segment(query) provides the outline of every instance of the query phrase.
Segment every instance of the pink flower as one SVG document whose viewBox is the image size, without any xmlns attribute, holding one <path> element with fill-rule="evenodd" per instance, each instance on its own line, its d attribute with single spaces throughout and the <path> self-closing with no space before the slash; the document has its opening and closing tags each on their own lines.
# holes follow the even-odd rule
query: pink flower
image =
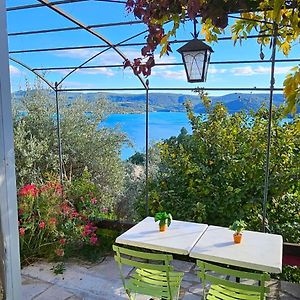
<svg viewBox="0 0 300 300">
<path fill-rule="evenodd" d="M 36 197 L 38 194 L 38 190 L 36 186 L 37 185 L 32 184 L 29 184 L 24 186 L 19 190 L 19 196 L 25 197 L 23 196 L 29 196 Z"/>
<path fill-rule="evenodd" d="M 96 204 L 97 203 L 97 199 L 95 198 L 93 198 L 89 201 L 91 201 L 91 204 Z"/>
<path fill-rule="evenodd" d="M 40 229 L 44 229 L 46 225 L 47 224 L 43 221 L 41 221 L 38 226 L 39 226 Z"/>
<path fill-rule="evenodd" d="M 100 210 L 104 213 L 108 213 L 108 208 L 105 208 L 105 207 Z"/>
<path fill-rule="evenodd" d="M 91 238 L 90 236 L 90 243 L 94 245 L 97 243 L 98 239 L 96 236 L 92 236 Z"/>
<path fill-rule="evenodd" d="M 25 234 L 26 229 L 24 228 L 19 228 L 19 232 L 20 236 L 24 236 Z"/>
<path fill-rule="evenodd" d="M 74 210 L 71 215 L 74 219 L 75 218 L 79 216 L 79 213 L 78 212 Z"/>
<path fill-rule="evenodd" d="M 60 248 L 59 248 L 55 250 L 56 255 L 61 256 L 61 257 L 64 256 L 64 250 Z"/>
</svg>

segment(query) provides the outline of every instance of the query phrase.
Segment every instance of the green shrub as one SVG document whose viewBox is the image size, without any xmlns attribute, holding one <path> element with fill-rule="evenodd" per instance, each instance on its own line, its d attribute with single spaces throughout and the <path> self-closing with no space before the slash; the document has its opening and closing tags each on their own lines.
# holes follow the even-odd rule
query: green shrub
<svg viewBox="0 0 300 300">
<path fill-rule="evenodd" d="M 88 169 L 103 198 L 110 207 L 114 204 L 123 190 L 124 167 L 120 157 L 120 153 L 123 143 L 127 141 L 125 135 L 113 128 L 107 128 L 99 127 L 99 123 L 111 112 L 108 103 L 104 98 L 93 101 L 86 101 L 80 98 L 70 101 L 61 93 L 59 97 L 62 152 L 63 152 L 63 174 L 66 181 L 80 178 L 85 168 Z M 17 187 L 32 182 L 38 183 L 46 179 L 48 173 L 59 174 L 58 147 L 55 99 L 53 93 L 38 87 L 34 90 L 28 90 L 25 95 L 14 102 L 14 126 Z"/>
<path fill-rule="evenodd" d="M 260 230 L 262 226 L 261 222 L 267 137 L 268 112 L 266 108 L 262 107 L 256 112 L 240 112 L 230 115 L 222 104 L 218 104 L 213 108 L 209 108 L 207 115 L 196 116 L 188 104 L 187 111 L 192 128 L 192 134 L 188 134 L 186 130 L 182 130 L 179 135 L 168 139 L 159 144 L 160 152 L 160 161 L 156 175 L 151 177 L 149 187 L 150 210 L 153 215 L 157 211 L 169 211 L 175 219 L 190 220 L 223 226 L 227 226 L 237 219 L 243 219 L 249 224 L 248 229 Z M 299 202 L 300 150 L 299 117 L 295 116 L 294 122 L 282 124 L 283 108 L 273 108 L 272 133 L 271 141 L 269 189 L 267 209 L 270 230 L 284 235 L 285 240 L 297 242 L 300 236 L 299 225 Z M 137 202 L 137 211 L 144 215 L 144 200 Z M 279 210 L 283 212 L 276 215 Z"/>
</svg>

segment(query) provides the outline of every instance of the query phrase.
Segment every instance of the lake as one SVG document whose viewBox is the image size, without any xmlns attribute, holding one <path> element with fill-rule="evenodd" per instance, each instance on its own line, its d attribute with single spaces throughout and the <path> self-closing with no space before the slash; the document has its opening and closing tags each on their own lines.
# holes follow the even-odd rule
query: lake
<svg viewBox="0 0 300 300">
<path fill-rule="evenodd" d="M 121 131 L 126 133 L 135 146 L 132 148 L 125 146 L 123 147 L 121 155 L 122 159 L 126 159 L 132 155 L 137 151 L 141 152 L 145 152 L 145 114 L 111 114 L 105 121 L 100 123 L 98 127 L 118 127 Z M 190 123 L 185 112 L 149 112 L 149 138 L 150 144 L 179 134 L 182 127 L 185 127 L 190 134 L 192 132 Z M 281 121 L 281 124 L 292 122 L 292 118 L 286 118 Z"/>
<path fill-rule="evenodd" d="M 134 148 L 123 147 L 122 152 L 122 159 L 126 159 L 132 155 L 137 151 L 144 152 L 145 150 L 145 114 L 111 114 L 105 121 L 100 123 L 100 127 L 119 127 L 121 131 L 125 132 L 134 144 Z M 180 132 L 181 128 L 184 127 L 191 133 L 191 127 L 185 112 L 149 112 L 149 138 L 150 144 L 159 141 L 159 140 L 168 138 L 172 136 L 177 136 Z"/>
</svg>

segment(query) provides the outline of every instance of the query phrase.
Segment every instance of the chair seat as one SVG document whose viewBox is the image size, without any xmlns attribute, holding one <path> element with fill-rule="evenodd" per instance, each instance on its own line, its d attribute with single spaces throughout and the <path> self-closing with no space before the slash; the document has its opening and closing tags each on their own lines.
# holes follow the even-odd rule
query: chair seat
<svg viewBox="0 0 300 300">
<path fill-rule="evenodd" d="M 163 271 L 152 270 L 142 269 L 136 269 L 134 273 L 131 278 L 126 281 L 126 289 L 133 293 L 138 293 L 154 297 L 166 299 L 170 299 L 169 294 L 169 290 L 167 281 L 167 273 Z M 178 293 L 179 295 L 180 284 L 183 276 L 183 272 L 169 272 L 169 279 L 170 291 L 173 299 L 177 299 Z"/>
<path fill-rule="evenodd" d="M 244 289 L 239 289 L 235 288 L 227 287 L 220 285 L 211 285 L 211 286 L 208 292 L 206 299 L 213 300 L 221 300 L 219 299 L 226 300 L 240 299 L 247 300 L 255 300 L 260 299 L 261 294 L 259 292 L 243 290 Z"/>
</svg>

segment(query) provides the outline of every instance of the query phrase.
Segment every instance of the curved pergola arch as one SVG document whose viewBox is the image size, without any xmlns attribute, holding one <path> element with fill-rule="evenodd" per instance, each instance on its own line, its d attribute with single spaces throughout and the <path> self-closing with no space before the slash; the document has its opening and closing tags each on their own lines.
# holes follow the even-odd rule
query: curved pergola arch
<svg viewBox="0 0 300 300">
<path fill-rule="evenodd" d="M 107 47 L 103 50 L 97 53 L 79 65 L 75 67 L 62 78 L 59 82 L 55 82 L 54 86 L 43 76 L 38 72 L 34 69 L 30 67 L 26 64 L 18 60 L 11 57 L 9 59 L 20 65 L 28 70 L 34 74 L 38 77 L 44 82 L 55 92 L 56 108 L 57 133 L 58 141 L 58 147 L 60 179 L 61 184 L 63 185 L 63 161 L 62 156 L 63 154 L 61 138 L 60 121 L 60 113 L 58 97 L 59 87 L 67 78 L 100 55 L 111 49 L 113 49 L 124 61 L 128 60 L 124 53 L 117 48 L 117 46 L 127 42 L 128 41 L 147 32 L 147 30 L 141 32 L 122 41 L 115 45 L 110 41 L 102 35 L 92 29 L 91 27 L 84 24 L 69 14 L 68 14 L 61 9 L 55 6 L 55 4 L 61 4 L 65 1 L 58 1 L 55 3 L 51 3 L 47 0 L 38 0 L 42 6 L 46 6 L 65 18 L 72 22 L 78 26 L 77 28 L 83 29 L 91 34 L 95 36 L 107 44 Z M 149 152 L 149 84 L 149 80 L 144 81 L 140 74 L 135 74 L 139 80 L 143 87 L 146 93 L 146 141 L 145 145 L 146 155 L 146 167 L 146 209 L 148 212 L 148 174 Z M 130 66 L 133 71 L 133 67 L 130 64 Z M 81 2 L 80 0 L 77 2 Z"/>
<path fill-rule="evenodd" d="M 91 89 L 87 88 L 81 89 L 71 89 L 59 88 L 61 83 L 79 69 L 88 68 L 108 67 L 109 66 L 85 66 L 93 59 L 112 48 L 121 57 L 125 60 L 128 58 L 117 47 L 133 45 L 141 45 L 144 43 L 137 43 L 131 44 L 126 42 L 134 37 L 147 32 L 147 30 L 116 44 L 112 44 L 108 39 L 92 29 L 100 27 L 143 23 L 139 21 L 90 25 L 84 24 L 56 6 L 58 5 L 81 2 L 86 2 L 89 0 L 59 0 L 50 2 L 49 0 L 37 0 L 40 4 L 34 4 L 22 5 L 8 8 L 7 11 L 13 11 L 18 10 L 31 9 L 45 6 L 59 14 L 77 26 L 71 27 L 57 28 L 45 30 L 36 30 L 25 32 L 17 32 L 9 34 L 9 36 L 22 35 L 29 35 L 43 33 L 57 32 L 81 29 L 86 31 L 95 36 L 106 44 L 98 45 L 86 46 L 32 49 L 11 51 L 11 54 L 31 52 L 37 52 L 52 51 L 70 49 L 105 48 L 79 65 L 70 67 L 66 66 L 58 68 L 31 68 L 21 63 L 21 65 L 31 71 L 49 85 L 49 81 L 46 82 L 44 77 L 37 71 L 56 70 L 62 69 L 70 70 L 60 81 L 55 83 L 54 87 L 50 84 L 51 88 L 56 92 L 56 98 L 58 92 L 67 91 L 98 91 L 121 90 L 125 91 L 134 90 L 146 91 L 146 188 L 147 190 L 148 170 L 148 131 L 149 91 L 160 91 L 175 90 L 180 91 L 195 90 L 195 87 L 191 88 L 161 88 L 149 87 L 149 81 L 143 79 L 139 74 L 137 76 L 143 88 L 119 88 L 103 89 L 99 88 Z M 265 219 L 265 210 L 268 193 L 269 160 L 270 144 L 272 101 L 274 91 L 282 91 L 282 88 L 275 87 L 274 76 L 276 62 L 285 62 L 300 61 L 300 58 L 292 59 L 276 59 L 275 53 L 276 49 L 276 43 L 273 43 L 272 56 L 270 60 L 266 60 L 261 62 L 270 64 L 271 73 L 270 83 L 269 87 L 258 88 L 254 87 L 248 87 L 236 88 L 232 87 L 224 88 L 216 87 L 208 88 L 202 87 L 198 90 L 217 91 L 270 91 L 270 96 L 268 134 L 268 147 L 266 155 L 265 181 L 264 188 L 264 201 L 263 199 L 264 210 L 263 214 Z M 221 61 L 211 62 L 211 64 L 231 64 L 262 63 L 258 60 L 235 60 L 233 61 Z M 117 0 L 94 0 L 100 2 L 115 3 L 124 5 L 127 1 Z M 179 65 L 183 65 L 180 63 L 163 63 L 156 66 Z M 187 41 L 175 39 L 169 43 L 182 43 Z M 232 37 L 225 36 L 220 38 L 220 40 L 228 40 Z M 267 36 L 276 40 L 276 33 Z M 257 38 L 257 35 L 249 35 L 248 38 Z M 239 18 L 230 13 L 229 18 Z M 120 67 L 120 65 L 110 65 L 109 67 Z M 269 23 L 272 27 L 275 24 Z M 17 63 L 17 60 L 11 59 Z"/>
</svg>

